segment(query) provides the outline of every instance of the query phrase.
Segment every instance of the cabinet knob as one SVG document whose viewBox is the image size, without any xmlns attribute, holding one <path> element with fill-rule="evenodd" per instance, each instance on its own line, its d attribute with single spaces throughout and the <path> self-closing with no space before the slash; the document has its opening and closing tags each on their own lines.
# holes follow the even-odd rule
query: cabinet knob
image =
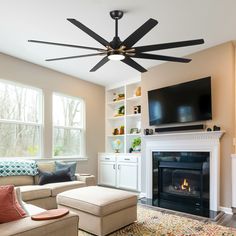
<svg viewBox="0 0 236 236">
<path fill-rule="evenodd" d="M 114 163 L 113 165 L 113 169 L 116 169 L 116 165 Z"/>
<path fill-rule="evenodd" d="M 110 158 L 106 157 L 105 156 L 105 160 L 110 160 Z"/>
<path fill-rule="evenodd" d="M 118 166 L 118 170 L 120 170 L 120 163 Z"/>
<path fill-rule="evenodd" d="M 130 160 L 130 158 L 126 158 L 123 160 Z"/>
</svg>

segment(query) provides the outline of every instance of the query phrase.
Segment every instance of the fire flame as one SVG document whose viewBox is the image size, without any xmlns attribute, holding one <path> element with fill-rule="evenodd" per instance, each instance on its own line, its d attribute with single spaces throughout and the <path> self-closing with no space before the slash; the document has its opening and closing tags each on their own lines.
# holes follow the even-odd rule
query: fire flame
<svg viewBox="0 0 236 236">
<path fill-rule="evenodd" d="M 182 191 L 183 190 L 189 191 L 190 193 L 191 189 L 187 180 L 185 178 L 181 186 Z"/>
</svg>

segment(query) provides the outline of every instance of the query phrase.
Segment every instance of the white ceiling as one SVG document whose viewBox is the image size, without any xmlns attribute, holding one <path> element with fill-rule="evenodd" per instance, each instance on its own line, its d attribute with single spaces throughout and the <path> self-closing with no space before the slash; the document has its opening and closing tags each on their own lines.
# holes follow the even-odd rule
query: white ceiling
<svg viewBox="0 0 236 236">
<path fill-rule="evenodd" d="M 50 62 L 45 62 L 45 58 L 50 58 L 85 54 L 95 52 L 81 49 L 30 43 L 26 40 L 31 39 L 81 45 L 96 47 L 101 47 L 101 45 L 65 19 L 68 18 L 75 18 L 109 41 L 114 37 L 114 21 L 110 18 L 109 13 L 111 10 L 118 9 L 126 11 L 123 17 L 119 22 L 119 35 L 122 41 L 147 20 L 153 18 L 158 20 L 159 24 L 135 45 L 144 45 L 203 38 L 206 40 L 204 45 L 159 51 L 158 53 L 176 56 L 183 56 L 228 41 L 236 39 L 236 0 L 124 0 L 33 0 L 0 0 L 0 52 L 8 54 L 42 66 L 46 67 L 95 83 L 103 85 L 108 85 L 140 76 L 140 73 L 121 62 L 111 61 L 106 64 L 97 71 L 92 73 L 88 71 L 102 58 L 100 56 Z M 138 63 L 147 68 L 160 64 L 160 61 L 147 60 L 141 59 L 135 59 Z"/>
</svg>

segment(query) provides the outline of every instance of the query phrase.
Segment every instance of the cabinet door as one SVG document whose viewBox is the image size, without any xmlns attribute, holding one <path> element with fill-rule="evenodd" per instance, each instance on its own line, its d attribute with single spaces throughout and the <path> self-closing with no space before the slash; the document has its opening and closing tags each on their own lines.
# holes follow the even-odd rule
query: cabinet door
<svg viewBox="0 0 236 236">
<path fill-rule="evenodd" d="M 118 163 L 117 182 L 119 188 L 127 189 L 132 190 L 138 190 L 138 166 L 137 164 L 125 163 Z"/>
<path fill-rule="evenodd" d="M 108 186 L 112 186 L 115 187 L 116 185 L 116 164 L 113 162 L 100 162 L 99 175 L 99 184 Z"/>
</svg>

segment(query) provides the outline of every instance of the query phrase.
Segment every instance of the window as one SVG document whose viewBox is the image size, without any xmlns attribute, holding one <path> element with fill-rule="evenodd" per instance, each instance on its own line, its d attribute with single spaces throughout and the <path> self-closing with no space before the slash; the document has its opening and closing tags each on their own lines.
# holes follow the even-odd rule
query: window
<svg viewBox="0 0 236 236">
<path fill-rule="evenodd" d="M 81 98 L 71 97 L 55 93 L 53 96 L 53 152 L 54 156 L 61 157 L 78 157 L 82 158 L 85 154 L 85 123 L 84 125 L 85 107 L 84 102 Z"/>
<path fill-rule="evenodd" d="M 42 144 L 41 146 L 42 128 L 42 99 L 43 99 L 41 90 L 22 85 L 15 83 L 0 80 L 0 157 L 39 157 L 41 154 Z"/>
</svg>

